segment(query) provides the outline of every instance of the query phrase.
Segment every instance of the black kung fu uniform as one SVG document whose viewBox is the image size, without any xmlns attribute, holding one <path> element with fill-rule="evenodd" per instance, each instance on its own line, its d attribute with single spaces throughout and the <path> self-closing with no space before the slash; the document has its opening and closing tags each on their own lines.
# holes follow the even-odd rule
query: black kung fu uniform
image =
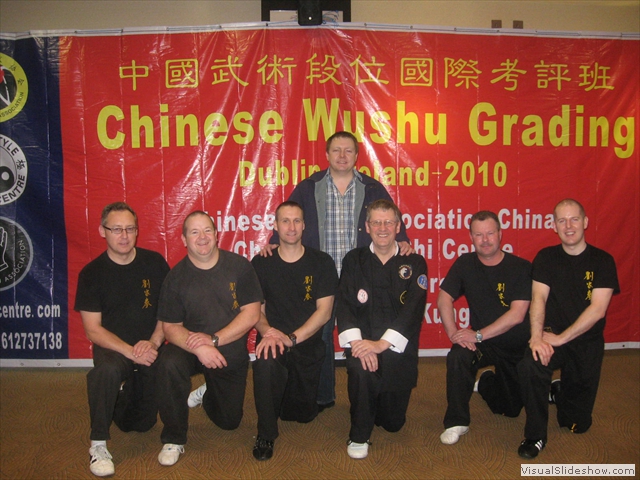
<svg viewBox="0 0 640 480">
<path fill-rule="evenodd" d="M 585 433 L 592 425 L 592 413 L 598 388 L 604 351 L 604 330 L 606 318 L 602 317 L 590 329 L 562 346 L 554 347 L 554 352 L 547 367 L 534 359 L 529 348 L 518 367 L 526 415 L 525 434 L 526 439 L 547 439 L 547 430 L 549 409 L 548 398 L 549 387 L 554 369 L 561 369 L 561 389 L 556 399 L 558 426 L 569 428 L 573 433 Z M 562 244 L 542 249 L 533 261 L 533 280 L 549 286 L 549 294 L 545 309 L 545 327 L 558 335 L 576 321 L 582 313 L 591 303 L 592 289 L 609 288 L 616 294 L 620 291 L 615 262 L 612 256 L 605 251 L 589 245 L 580 255 L 572 256 L 563 251 Z"/>
<path fill-rule="evenodd" d="M 426 290 L 428 286 L 426 262 L 422 256 L 416 254 L 401 256 L 397 253 L 383 265 L 369 246 L 351 250 L 344 258 L 337 302 L 337 320 L 340 345 L 346 350 L 351 419 L 350 440 L 358 444 L 368 441 L 375 423 L 390 431 L 398 431 L 404 424 L 411 391 L 417 385 L 418 365 L 418 342 L 426 301 Z M 378 370 L 373 372 L 363 370 L 360 359 L 351 356 L 350 342 L 359 339 L 376 341 L 383 338 L 393 344 L 389 349 L 378 355 Z"/>
</svg>

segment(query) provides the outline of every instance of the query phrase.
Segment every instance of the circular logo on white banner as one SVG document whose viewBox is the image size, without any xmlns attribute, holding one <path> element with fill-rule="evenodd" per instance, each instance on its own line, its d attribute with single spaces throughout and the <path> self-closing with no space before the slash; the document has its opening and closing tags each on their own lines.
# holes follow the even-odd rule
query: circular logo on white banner
<svg viewBox="0 0 640 480">
<path fill-rule="evenodd" d="M 26 158 L 19 145 L 5 135 L 0 135 L 0 206 L 11 203 L 18 199 L 22 194 L 26 187 L 28 168 Z"/>
<path fill-rule="evenodd" d="M 363 289 L 360 289 L 358 292 L 357 297 L 358 301 L 363 304 L 367 302 L 368 300 L 368 296 L 367 292 Z"/>
<path fill-rule="evenodd" d="M 4 217 L 0 217 L 0 291 L 8 289 L 20 282 L 25 276 L 29 270 L 33 259 L 33 249 L 30 237 L 22 227 L 14 222 Z"/>
</svg>

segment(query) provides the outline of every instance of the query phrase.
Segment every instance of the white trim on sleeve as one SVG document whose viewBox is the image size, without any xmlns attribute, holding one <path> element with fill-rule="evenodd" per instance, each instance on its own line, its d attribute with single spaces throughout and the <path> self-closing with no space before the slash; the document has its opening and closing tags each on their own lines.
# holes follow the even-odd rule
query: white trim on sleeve
<svg viewBox="0 0 640 480">
<path fill-rule="evenodd" d="M 356 340 L 362 340 L 362 336 L 360 328 L 351 328 L 339 334 L 338 341 L 339 339 L 339 344 L 341 348 L 351 348 L 350 342 Z"/>
<path fill-rule="evenodd" d="M 391 343 L 390 351 L 391 350 L 397 353 L 403 353 L 408 343 L 408 339 L 396 331 L 391 329 L 387 329 L 381 338 Z"/>
</svg>

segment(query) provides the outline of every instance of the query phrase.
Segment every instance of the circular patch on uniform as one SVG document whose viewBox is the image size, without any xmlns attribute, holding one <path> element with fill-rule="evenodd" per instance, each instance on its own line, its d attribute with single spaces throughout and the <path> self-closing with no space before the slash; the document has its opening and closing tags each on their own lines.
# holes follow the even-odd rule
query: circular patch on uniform
<svg viewBox="0 0 640 480">
<path fill-rule="evenodd" d="M 424 290 L 427 290 L 428 288 L 428 280 L 426 275 L 424 274 L 423 274 L 418 277 L 417 282 L 418 286 Z"/>
<path fill-rule="evenodd" d="M 411 278 L 412 273 L 412 269 L 411 265 L 401 265 L 399 268 L 398 272 L 401 279 L 406 280 L 410 278 Z"/>
<path fill-rule="evenodd" d="M 368 300 L 368 296 L 367 292 L 363 289 L 360 289 L 358 292 L 357 297 L 358 301 L 363 304 L 367 302 Z"/>
</svg>

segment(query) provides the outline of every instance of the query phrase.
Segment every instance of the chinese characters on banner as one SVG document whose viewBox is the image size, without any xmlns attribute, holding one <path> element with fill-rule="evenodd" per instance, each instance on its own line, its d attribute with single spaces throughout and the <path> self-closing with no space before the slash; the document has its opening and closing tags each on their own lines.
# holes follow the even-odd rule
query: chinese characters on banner
<svg viewBox="0 0 640 480">
<path fill-rule="evenodd" d="M 586 240 L 615 255 L 623 292 L 611 302 L 605 334 L 608 344 L 640 343 L 638 275 L 639 239 L 639 43 L 638 39 L 501 35 L 408 30 L 377 30 L 363 27 L 277 28 L 260 25 L 250 28 L 197 32 L 56 37 L 59 53 L 49 68 L 59 73 L 59 90 L 63 183 L 27 185 L 30 189 L 51 189 L 64 200 L 64 231 L 67 248 L 64 310 L 69 326 L 61 339 L 69 345 L 62 358 L 91 358 L 78 313 L 72 311 L 78 271 L 105 248 L 96 232 L 102 207 L 111 201 L 126 200 L 140 216 L 139 245 L 163 252 L 172 266 L 185 255 L 180 236 L 183 218 L 194 209 L 205 209 L 216 222 L 221 247 L 251 258 L 271 237 L 274 210 L 304 178 L 326 168 L 325 139 L 336 130 L 351 130 L 361 142 L 357 169 L 383 182 L 401 209 L 414 250 L 426 257 L 429 270 L 428 298 L 421 338 L 422 354 L 440 353 L 451 345 L 442 328 L 436 305 L 438 286 L 457 257 L 471 249 L 467 226 L 471 215 L 482 208 L 496 211 L 502 221 L 504 249 L 531 260 L 540 248 L 559 242 L 551 228 L 553 207 L 561 198 L 574 197 L 584 204 L 591 221 Z M 461 327 L 469 324 L 469 313 L 463 301 L 457 303 L 456 318 Z M 12 339 L 27 329 L 14 321 Z M 15 350 L 3 346 L 3 358 L 15 358 Z M 34 348 L 26 358 L 50 358 Z M 45 102 L 37 107 L 50 113 L 52 106 Z M 17 220 L 3 209 L 0 217 Z M 33 77 L 29 85 L 46 80 Z"/>
</svg>

